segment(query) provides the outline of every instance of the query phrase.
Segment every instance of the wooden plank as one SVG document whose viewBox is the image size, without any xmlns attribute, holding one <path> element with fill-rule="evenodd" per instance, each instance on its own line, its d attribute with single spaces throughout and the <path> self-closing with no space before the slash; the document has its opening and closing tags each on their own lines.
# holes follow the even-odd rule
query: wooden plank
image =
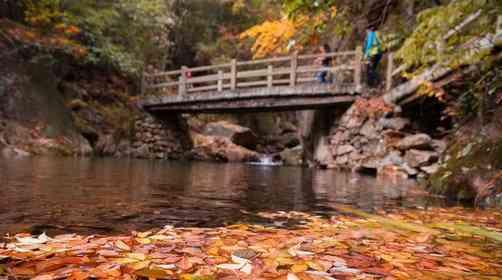
<svg viewBox="0 0 502 280">
<path fill-rule="evenodd" d="M 237 63 L 238 66 L 254 65 L 259 64 L 264 64 L 278 62 L 282 62 L 290 60 L 290 57 L 288 56 L 286 57 L 280 57 L 265 59 L 256 60 L 246 61 L 242 61 Z"/>
<path fill-rule="evenodd" d="M 223 90 L 223 79 L 224 75 L 222 70 L 218 71 L 218 77 L 217 88 L 218 92 L 224 91 Z"/>
<path fill-rule="evenodd" d="M 190 68 L 188 70 L 192 72 L 201 72 L 205 71 L 218 69 L 223 68 L 227 68 L 231 67 L 231 63 L 224 63 L 226 64 L 221 64 L 205 66 L 202 66 Z"/>
<path fill-rule="evenodd" d="M 237 86 L 237 63 L 236 59 L 232 59 L 231 64 L 231 76 L 230 80 L 231 90 L 235 90 Z"/>
<path fill-rule="evenodd" d="M 267 82 L 267 87 L 270 88 L 273 86 L 273 67 L 272 65 L 268 65 Z"/>
<path fill-rule="evenodd" d="M 299 52 L 295 51 L 292 56 L 291 59 L 291 67 L 290 72 L 291 70 L 290 79 L 290 86 L 295 86 L 296 84 L 297 77 L 298 59 L 298 53 Z"/>
<path fill-rule="evenodd" d="M 312 82 L 314 82 L 318 80 L 314 77 L 309 77 L 305 78 L 300 78 L 297 80 L 301 83 Z"/>
<path fill-rule="evenodd" d="M 356 89 L 357 93 L 358 92 L 362 91 L 362 64 L 363 54 L 362 47 L 358 46 L 356 50 L 356 54 L 354 62 L 355 71 L 354 76 L 354 81 Z"/>
<path fill-rule="evenodd" d="M 256 81 L 252 82 L 240 82 L 239 84 L 239 88 L 251 87 L 262 86 L 268 86 L 268 81 Z"/>
<path fill-rule="evenodd" d="M 191 92 L 199 92 L 211 90 L 218 90 L 218 85 L 210 85 L 208 86 L 203 86 L 190 88 L 186 91 Z"/>
<path fill-rule="evenodd" d="M 393 76 L 392 76 L 394 65 L 394 53 L 389 53 L 388 58 L 387 65 L 386 84 L 386 91 L 390 91 L 392 87 L 392 81 Z"/>
</svg>

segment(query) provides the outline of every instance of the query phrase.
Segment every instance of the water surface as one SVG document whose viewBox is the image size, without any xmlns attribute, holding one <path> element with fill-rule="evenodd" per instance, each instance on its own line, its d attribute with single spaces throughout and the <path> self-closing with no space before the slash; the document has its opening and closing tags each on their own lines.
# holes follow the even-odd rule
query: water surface
<svg viewBox="0 0 502 280">
<path fill-rule="evenodd" d="M 244 221 L 268 223 L 254 215 L 262 211 L 302 211 L 321 214 L 329 214 L 337 203 L 344 203 L 368 211 L 391 204 L 407 207 L 424 206 L 428 201 L 413 181 L 392 182 L 337 171 L 279 167 L 255 166 L 243 164 L 221 164 L 112 159 L 81 159 L 36 158 L 20 160 L 0 160 L 0 234 L 24 231 L 35 233 L 46 231 L 50 233 L 67 232 L 107 234 L 135 230 L 144 230 L 169 224 L 179 226 L 215 226 Z"/>
</svg>

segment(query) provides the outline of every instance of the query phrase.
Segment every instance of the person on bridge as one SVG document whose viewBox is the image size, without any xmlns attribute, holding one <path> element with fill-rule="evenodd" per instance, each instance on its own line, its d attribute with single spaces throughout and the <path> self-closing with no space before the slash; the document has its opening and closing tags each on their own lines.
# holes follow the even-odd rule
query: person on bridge
<svg viewBox="0 0 502 280">
<path fill-rule="evenodd" d="M 367 33 L 364 45 L 364 57 L 368 62 L 367 74 L 367 78 L 368 86 L 371 88 L 377 87 L 380 82 L 380 78 L 378 72 L 378 67 L 380 62 L 382 58 L 382 43 L 380 38 L 380 34 L 376 31 L 376 27 L 370 26 L 367 31 Z"/>
<path fill-rule="evenodd" d="M 329 67 L 330 67 L 331 63 L 331 58 L 326 56 L 321 56 L 316 59 L 314 63 L 324 68 Z M 327 69 L 323 69 L 317 73 L 315 79 L 321 83 L 328 83 L 328 71 Z M 319 49 L 321 54 L 325 55 L 331 52 L 331 50 L 328 44 L 323 44 Z"/>
</svg>

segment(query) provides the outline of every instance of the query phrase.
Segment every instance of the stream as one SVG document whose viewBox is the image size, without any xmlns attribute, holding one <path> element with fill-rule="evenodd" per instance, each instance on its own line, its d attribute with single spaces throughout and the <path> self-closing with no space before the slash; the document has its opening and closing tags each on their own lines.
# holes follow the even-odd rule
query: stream
<svg viewBox="0 0 502 280">
<path fill-rule="evenodd" d="M 430 199 L 412 180 L 397 181 L 383 180 L 339 171 L 239 164 L 221 164 L 198 162 L 180 162 L 110 159 L 31 158 L 19 160 L 0 160 L 0 234 L 23 232 L 39 233 L 44 232 L 52 234 L 70 232 L 86 234 L 109 234 L 163 227 L 165 225 L 209 227 L 241 222 L 272 223 L 257 216 L 258 212 L 283 211 L 300 211 L 322 215 L 332 213 L 334 206 L 341 203 L 369 212 L 382 207 L 420 207 L 444 202 Z"/>
</svg>

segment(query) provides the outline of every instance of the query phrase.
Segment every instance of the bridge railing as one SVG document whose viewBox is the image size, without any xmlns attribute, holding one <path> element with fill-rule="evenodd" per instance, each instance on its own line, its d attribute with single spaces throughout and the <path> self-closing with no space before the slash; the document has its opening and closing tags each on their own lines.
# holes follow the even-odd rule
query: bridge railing
<svg viewBox="0 0 502 280">
<path fill-rule="evenodd" d="M 293 86 L 316 81 L 315 74 L 321 71 L 326 71 L 336 77 L 336 83 L 354 84 L 356 91 L 361 89 L 362 55 L 362 49 L 358 47 L 355 51 L 337 52 L 322 54 L 299 55 L 295 53 L 289 56 L 247 61 L 231 60 L 229 63 L 191 68 L 183 67 L 179 70 L 156 73 L 144 73 L 142 83 L 142 90 L 143 94 L 155 92 L 159 94 L 183 95 L 188 94 L 195 94 L 205 92 L 222 92 L 226 90 L 234 91 L 240 89 L 262 87 Z M 324 58 L 330 58 L 332 62 L 331 67 L 324 67 L 314 61 Z"/>
</svg>

